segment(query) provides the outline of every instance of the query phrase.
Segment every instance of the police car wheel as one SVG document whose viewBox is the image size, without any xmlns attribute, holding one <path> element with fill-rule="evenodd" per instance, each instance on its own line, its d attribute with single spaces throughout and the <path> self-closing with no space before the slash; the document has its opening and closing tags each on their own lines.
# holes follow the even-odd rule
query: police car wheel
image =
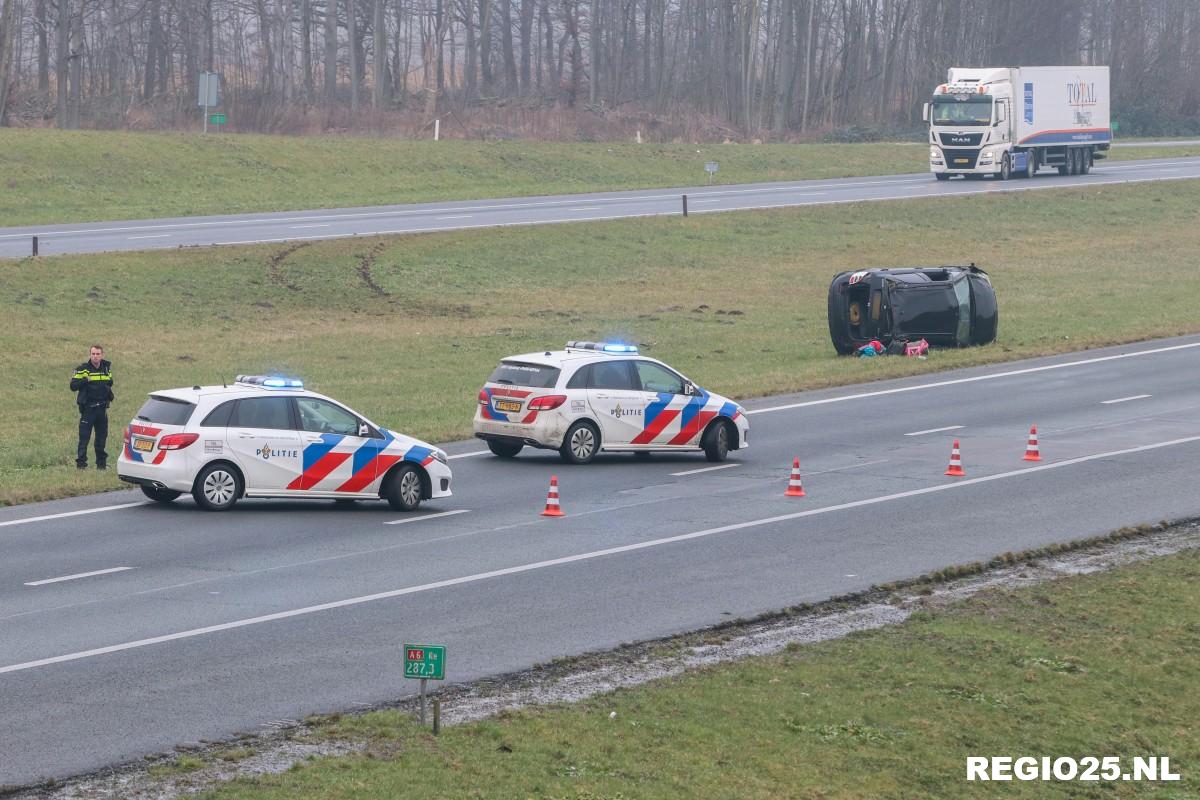
<svg viewBox="0 0 1200 800">
<path fill-rule="evenodd" d="M 719 421 L 712 424 L 706 432 L 703 441 L 703 447 L 708 461 L 717 462 L 723 461 L 727 457 L 729 449 L 729 435 L 728 426 L 723 422 Z"/>
<path fill-rule="evenodd" d="M 562 458 L 569 463 L 576 464 L 585 464 L 590 462 L 598 449 L 599 437 L 595 428 L 588 422 L 578 421 L 569 428 L 565 436 L 560 451 Z"/>
<path fill-rule="evenodd" d="M 491 452 L 497 456 L 505 458 L 510 458 L 514 457 L 522 450 L 524 445 L 518 442 L 512 442 L 489 440 L 487 444 Z"/>
<path fill-rule="evenodd" d="M 226 464 L 218 463 L 205 467 L 197 477 L 194 487 L 193 496 L 196 502 L 201 508 L 211 511 L 223 511 L 232 508 L 242 493 L 241 478 L 235 470 Z"/>
<path fill-rule="evenodd" d="M 422 492 L 421 478 L 415 466 L 404 464 L 395 470 L 389 477 L 386 489 L 386 498 L 391 508 L 398 511 L 416 511 L 420 505 Z"/>
<path fill-rule="evenodd" d="M 181 496 L 182 492 L 145 485 L 141 485 L 141 490 L 145 496 L 151 500 L 162 503 L 169 503 Z"/>
</svg>

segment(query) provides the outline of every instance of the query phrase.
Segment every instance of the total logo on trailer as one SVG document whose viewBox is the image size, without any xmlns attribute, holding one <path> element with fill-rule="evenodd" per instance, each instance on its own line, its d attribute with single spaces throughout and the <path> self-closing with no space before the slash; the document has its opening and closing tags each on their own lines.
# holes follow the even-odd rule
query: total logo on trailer
<svg viewBox="0 0 1200 800">
<path fill-rule="evenodd" d="M 729 452 L 748 446 L 749 422 L 743 408 L 734 401 L 705 390 L 663 362 L 641 355 L 638 347 L 628 343 L 569 341 L 564 349 L 507 357 L 495 368 L 480 391 L 473 425 L 475 436 L 485 441 L 494 454 L 511 459 L 527 446 L 555 450 L 569 463 L 588 463 L 599 451 L 644 453 L 703 451 L 710 461 L 723 461 Z"/>
<path fill-rule="evenodd" d="M 201 508 L 227 511 L 242 497 L 322 498 L 340 500 L 386 499 L 397 510 L 415 511 L 422 500 L 449 497 L 452 477 L 445 453 L 432 445 L 387 429 L 328 397 L 306 390 L 301 380 L 272 376 L 238 376 L 234 384 L 153 391 L 124 432 L 124 446 L 117 465 L 120 479 L 139 485 L 148 498 L 168 503 L 189 492 Z"/>
</svg>

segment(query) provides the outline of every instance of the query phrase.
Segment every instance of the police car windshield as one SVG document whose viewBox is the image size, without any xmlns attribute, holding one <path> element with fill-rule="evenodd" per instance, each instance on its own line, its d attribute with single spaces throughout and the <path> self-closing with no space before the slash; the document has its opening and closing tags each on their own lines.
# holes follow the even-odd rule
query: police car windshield
<svg viewBox="0 0 1200 800">
<path fill-rule="evenodd" d="M 536 388 L 551 388 L 556 385 L 560 372 L 559 368 L 542 365 L 504 361 L 496 368 L 488 378 L 488 382 Z"/>
</svg>

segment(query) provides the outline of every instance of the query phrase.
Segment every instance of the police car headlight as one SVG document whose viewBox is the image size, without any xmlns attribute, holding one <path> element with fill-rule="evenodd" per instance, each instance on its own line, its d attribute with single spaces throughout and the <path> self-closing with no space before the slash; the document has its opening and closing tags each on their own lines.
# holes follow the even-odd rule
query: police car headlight
<svg viewBox="0 0 1200 800">
<path fill-rule="evenodd" d="M 447 464 L 447 454 L 443 451 L 439 449 L 434 448 L 432 452 L 433 457 L 438 461 L 444 464 Z"/>
</svg>

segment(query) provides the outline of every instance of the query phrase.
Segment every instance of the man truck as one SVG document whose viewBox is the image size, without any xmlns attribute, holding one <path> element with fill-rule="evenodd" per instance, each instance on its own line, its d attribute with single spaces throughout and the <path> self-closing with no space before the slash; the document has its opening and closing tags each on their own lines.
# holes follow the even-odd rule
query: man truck
<svg viewBox="0 0 1200 800">
<path fill-rule="evenodd" d="M 1039 168 L 1054 167 L 1062 175 L 1088 174 L 1095 160 L 1104 158 L 1112 140 L 1109 110 L 1109 69 L 1105 66 L 1048 66 L 996 68 L 949 68 L 947 82 L 938 86 L 923 108 L 923 119 L 929 122 L 930 168 L 938 181 L 958 174 L 968 179 L 991 175 L 1003 181 L 1014 175 L 1031 178 Z"/>
</svg>

